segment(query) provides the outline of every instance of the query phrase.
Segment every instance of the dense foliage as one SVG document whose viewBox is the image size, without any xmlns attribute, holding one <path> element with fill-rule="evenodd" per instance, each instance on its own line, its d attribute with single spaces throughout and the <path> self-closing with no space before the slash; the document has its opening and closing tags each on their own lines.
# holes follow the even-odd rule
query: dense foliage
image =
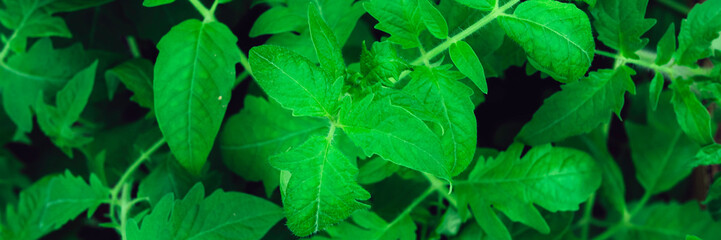
<svg viewBox="0 0 721 240">
<path fill-rule="evenodd" d="M 0 0 L 0 102 L 0 205 L 0 239 L 295 239 L 302 237 L 318 239 L 721 239 L 721 178 L 713 179 L 721 160 L 721 145 L 716 143 L 721 87 L 721 0 L 455 0 Z"/>
</svg>

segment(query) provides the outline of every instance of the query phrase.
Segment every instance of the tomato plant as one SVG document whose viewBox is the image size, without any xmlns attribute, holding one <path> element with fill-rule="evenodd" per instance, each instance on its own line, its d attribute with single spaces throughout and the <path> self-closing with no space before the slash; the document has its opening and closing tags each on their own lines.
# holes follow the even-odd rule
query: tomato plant
<svg viewBox="0 0 721 240">
<path fill-rule="evenodd" d="M 721 145 L 716 143 L 721 86 L 721 0 L 284 0 L 1 0 L 0 5 L 0 91 L 2 106 L 0 113 L 0 204 L 0 239 L 298 239 L 597 239 L 721 239 L 721 178 L 713 178 L 721 161 Z"/>
</svg>

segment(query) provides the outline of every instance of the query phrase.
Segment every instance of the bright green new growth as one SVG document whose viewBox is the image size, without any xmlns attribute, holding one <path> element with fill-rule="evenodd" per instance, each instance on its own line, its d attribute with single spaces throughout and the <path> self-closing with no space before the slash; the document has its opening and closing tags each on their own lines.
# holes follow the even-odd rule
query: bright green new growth
<svg viewBox="0 0 721 240">
<path fill-rule="evenodd" d="M 185 21 L 171 29 L 158 44 L 159 55 L 156 61 L 153 80 L 154 107 L 160 128 L 167 140 L 174 155 L 183 166 L 193 173 L 198 174 L 205 163 L 223 119 L 235 78 L 235 64 L 239 61 L 240 52 L 235 44 L 237 39 L 226 26 L 218 22 L 203 22 L 193 19 Z"/>
<path fill-rule="evenodd" d="M 512 15 L 504 14 L 499 17 L 500 24 L 506 32 L 508 36 L 521 45 L 528 55 L 528 60 L 534 67 L 551 76 L 556 80 L 563 83 L 573 82 L 585 75 L 594 57 L 595 46 L 589 20 L 585 13 L 572 4 L 541 0 L 530 0 L 522 3 L 517 7 Z"/>
</svg>

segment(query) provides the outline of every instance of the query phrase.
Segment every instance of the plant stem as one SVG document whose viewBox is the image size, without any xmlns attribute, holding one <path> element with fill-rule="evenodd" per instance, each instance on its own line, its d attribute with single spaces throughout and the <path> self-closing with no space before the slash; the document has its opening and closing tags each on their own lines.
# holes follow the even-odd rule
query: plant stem
<svg viewBox="0 0 721 240">
<path fill-rule="evenodd" d="M 490 13 L 459 33 L 447 39 L 442 43 L 432 49 L 411 62 L 412 65 L 418 65 L 422 63 L 426 60 L 432 59 L 445 51 L 454 43 L 462 40 L 469 36 L 483 27 L 492 21 L 519 2 L 521 0 L 511 0 L 500 7 L 496 6 Z M 402 79 L 410 73 L 406 71 L 402 73 L 399 79 Z"/>
<path fill-rule="evenodd" d="M 636 52 L 640 55 L 645 56 L 640 59 L 633 59 L 624 57 L 618 54 L 616 54 L 599 50 L 596 50 L 595 53 L 597 55 L 613 58 L 620 62 L 620 64 L 630 63 L 641 67 L 653 70 L 669 75 L 673 80 L 673 77 L 678 76 L 688 77 L 701 75 L 702 76 L 706 76 L 710 74 L 710 70 L 699 68 L 691 68 L 683 66 L 679 66 L 674 64 L 668 64 L 661 66 L 654 63 L 655 57 L 656 55 L 653 53 L 649 53 L 646 51 L 642 51 Z"/>
<path fill-rule="evenodd" d="M 215 20 L 213 13 L 204 6 L 200 1 L 201 0 L 189 0 L 190 2 L 204 18 L 204 22 L 211 22 Z"/>
<path fill-rule="evenodd" d="M 416 197 L 412 203 L 407 207 L 391 222 L 381 231 L 379 237 L 381 236 L 393 226 L 402 220 L 405 216 L 410 214 L 412 210 L 416 207 L 431 194 L 437 190 L 432 186 L 431 186 L 423 192 L 420 196 Z"/>
<path fill-rule="evenodd" d="M 685 15 L 689 13 L 690 9 L 691 8 L 678 2 L 673 0 L 656 0 L 656 2 L 660 3 L 665 6 L 680 13 Z"/>
<path fill-rule="evenodd" d="M 633 209 L 631 210 L 630 215 L 630 216 L 634 216 L 639 211 L 643 208 L 648 201 L 652 195 L 650 191 L 646 191 L 642 197 Z"/>
<path fill-rule="evenodd" d="M 120 208 L 121 206 L 120 212 L 121 210 L 120 217 L 120 223 L 118 231 L 119 231 L 121 236 L 122 240 L 127 240 L 126 227 L 127 229 L 127 216 L 131 206 L 129 205 L 131 192 L 130 189 L 130 184 L 123 184 L 122 191 L 122 195 L 120 199 Z"/>
<path fill-rule="evenodd" d="M 242 51 L 241 49 L 240 51 L 240 63 L 247 73 L 248 72 L 251 76 L 253 75 L 252 70 L 247 57 Z"/>
<path fill-rule="evenodd" d="M 609 238 L 613 236 L 617 232 L 625 227 L 627 227 L 622 223 L 624 222 L 620 222 L 618 223 L 607 230 L 601 234 L 592 239 L 593 240 L 604 240 Z"/>
<path fill-rule="evenodd" d="M 436 191 L 452 205 L 452 206 L 457 207 L 458 203 L 454 196 L 450 194 L 450 191 L 446 191 L 445 185 L 447 184 L 443 182 L 443 181 L 428 173 L 423 172 L 423 174 L 427 179 L 430 183 L 432 188 Z"/>
<path fill-rule="evenodd" d="M 164 138 L 161 138 L 149 148 L 144 152 L 129 166 L 116 184 L 111 190 L 111 194 L 117 196 L 123 185 L 137 168 L 141 165 L 141 163 L 145 160 L 164 144 L 165 142 Z"/>
<path fill-rule="evenodd" d="M 592 219 L 592 211 L 594 204 L 595 198 L 595 194 L 596 193 L 592 194 L 587 202 L 585 207 L 584 214 L 581 221 L 582 225 L 581 235 L 581 239 L 586 240 L 588 239 L 589 232 L 591 219 Z"/>
<path fill-rule="evenodd" d="M 646 191 L 634 208 L 630 213 L 625 211 L 624 212 L 621 220 L 601 234 L 592 239 L 595 240 L 603 240 L 613 236 L 615 233 L 624 228 L 632 227 L 635 225 L 631 221 L 634 215 L 638 213 L 645 205 L 651 197 L 653 195 L 650 191 Z"/>
</svg>

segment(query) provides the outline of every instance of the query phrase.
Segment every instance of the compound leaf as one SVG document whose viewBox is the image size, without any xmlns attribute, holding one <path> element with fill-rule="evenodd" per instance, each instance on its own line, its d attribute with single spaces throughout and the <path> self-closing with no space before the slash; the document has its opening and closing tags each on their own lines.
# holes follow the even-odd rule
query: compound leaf
<svg viewBox="0 0 721 240">
<path fill-rule="evenodd" d="M 191 18 L 174 27 L 158 43 L 159 54 L 155 65 L 153 81 L 154 107 L 159 126 L 171 150 L 180 163 L 192 173 L 197 174 L 205 163 L 223 119 L 235 79 L 235 64 L 239 62 L 240 52 L 236 44 L 237 39 L 226 26 L 218 22 L 203 22 Z"/>
<path fill-rule="evenodd" d="M 498 17 L 500 24 L 509 36 L 523 48 L 528 55 L 528 59 L 533 66 L 560 82 L 566 83 L 575 81 L 584 75 L 590 66 L 594 56 L 595 46 L 590 24 L 587 15 L 573 4 L 541 0 L 532 0 L 521 3 L 515 10 L 513 15 L 504 14 Z"/>
<path fill-rule="evenodd" d="M 251 48 L 249 60 L 253 70 L 255 79 L 268 96 L 276 101 L 286 108 L 292 110 L 295 116 L 331 116 L 335 114 L 342 89 L 342 82 L 340 78 L 334 82 L 330 75 L 305 58 L 294 52 L 281 47 L 267 45 Z"/>
<path fill-rule="evenodd" d="M 358 201 L 370 199 L 370 194 L 359 185 L 355 180 L 359 171 L 354 162 L 343 154 L 334 141 L 336 127 L 332 126 L 327 137 L 317 134 L 310 136 L 306 142 L 299 146 L 281 154 L 271 157 L 271 165 L 281 170 L 286 170 L 291 174 L 286 186 L 281 192 L 286 217 L 288 221 L 287 225 L 294 234 L 302 237 L 307 236 L 344 220 L 357 210 L 370 208 L 368 205 Z"/>
<path fill-rule="evenodd" d="M 543 105 L 536 112 L 530 122 L 525 124 L 517 137 L 530 145 L 536 145 L 563 140 L 568 137 L 589 132 L 602 123 L 610 121 L 609 115 L 614 112 L 619 116 L 624 103 L 624 94 L 628 91 L 635 95 L 635 86 L 630 76 L 636 73 L 631 69 L 624 66 L 614 70 L 601 70 L 590 73 L 588 77 L 580 81 L 562 86 L 561 90 L 545 100 Z"/>
<path fill-rule="evenodd" d="M 217 190 L 206 198 L 203 185 L 199 183 L 194 186 L 183 199 L 175 200 L 172 193 L 165 195 L 153 208 L 150 214 L 144 217 L 140 226 L 133 218 L 128 222 L 127 235 L 129 240 L 162 240 L 195 239 L 222 240 L 232 236 L 239 239 L 261 239 L 266 232 L 282 218 L 282 210 L 274 204 L 258 197 L 243 193 Z"/>
<path fill-rule="evenodd" d="M 591 14 L 595 17 L 594 26 L 597 30 L 599 35 L 597 38 L 607 46 L 617 50 L 625 57 L 634 58 L 639 57 L 634 53 L 648 44 L 649 39 L 640 37 L 656 24 L 656 19 L 645 19 L 646 8 L 649 0 L 601 0 L 595 7 L 591 9 Z"/>
<path fill-rule="evenodd" d="M 370 51 L 363 47 L 360 59 L 360 67 L 361 73 L 364 77 L 364 82 L 370 85 L 380 82 L 386 85 L 391 86 L 399 80 L 401 72 L 402 72 L 408 68 L 408 63 L 398 55 L 398 52 L 393 44 L 384 40 L 383 42 L 374 42 Z"/>
<path fill-rule="evenodd" d="M 282 108 L 278 103 L 253 96 L 248 95 L 245 100 L 244 107 L 238 114 L 234 115 L 228 119 L 220 134 L 220 148 L 223 160 L 229 169 L 249 181 L 262 181 L 265 187 L 266 194 L 270 195 L 279 183 L 279 171 L 272 167 L 268 160 L 271 156 L 281 153 L 292 147 L 298 146 L 311 135 L 322 132 L 326 129 L 328 124 L 320 119 L 305 117 L 294 117 L 289 110 Z"/>
</svg>

